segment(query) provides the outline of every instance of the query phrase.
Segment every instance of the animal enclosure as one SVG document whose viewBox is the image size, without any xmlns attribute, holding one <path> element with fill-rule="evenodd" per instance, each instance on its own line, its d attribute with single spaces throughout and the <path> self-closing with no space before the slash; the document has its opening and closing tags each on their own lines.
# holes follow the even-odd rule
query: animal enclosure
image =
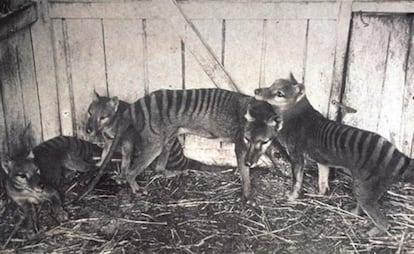
<svg viewBox="0 0 414 254">
<path fill-rule="evenodd" d="M 132 102 L 154 90 L 221 87 L 252 95 L 255 88 L 269 86 L 276 79 L 289 77 L 290 72 L 305 85 L 307 94 L 313 106 L 329 118 L 354 126 L 376 132 L 387 138 L 408 156 L 414 157 L 414 1 L 407 0 L 126 0 L 15 0 L 11 10 L 0 11 L 0 159 L 6 154 L 12 155 L 26 145 L 18 137 L 30 122 L 35 145 L 61 134 L 89 139 L 85 129 L 88 106 L 94 97 L 94 92 Z M 285 191 L 291 188 L 287 162 L 281 161 L 274 169 L 260 168 L 251 171 L 253 206 L 240 201 L 241 182 L 237 170 L 215 166 L 214 170 L 193 170 L 167 178 L 146 170 L 137 180 L 149 192 L 141 196 L 132 194 L 130 188 L 111 179 L 119 163 L 112 163 L 110 172 L 84 200 L 75 201 L 95 172 L 88 172 L 66 190 L 64 207 L 70 220 L 57 224 L 43 209 L 41 231 L 32 238 L 24 229 L 19 230 L 4 252 L 131 253 L 251 253 L 359 253 L 380 252 L 414 253 L 414 189 L 411 184 L 395 183 L 382 200 L 392 227 L 388 236 L 369 239 L 363 234 L 373 225 L 368 218 L 351 214 L 349 210 L 355 206 L 350 177 L 340 173 L 330 182 L 331 192 L 327 195 L 316 195 L 317 181 L 313 170 L 306 171 L 303 196 L 292 202 L 286 200 Z M 185 154 L 202 161 L 235 165 L 234 145 L 192 136 L 185 136 Z M 4 243 L 12 230 L 17 209 L 7 209 L 6 196 L 0 183 L 0 242 Z M 339 106 L 354 108 L 356 113 L 346 113 Z"/>
<path fill-rule="evenodd" d="M 291 72 L 305 84 L 312 104 L 331 119 L 336 119 L 338 109 L 331 101 L 341 102 L 356 109 L 358 113 L 345 115 L 344 122 L 378 132 L 391 140 L 406 153 L 413 155 L 414 105 L 413 92 L 412 16 L 408 15 L 414 6 L 410 1 L 387 2 L 379 1 L 241 1 L 179 1 L 178 6 L 198 34 L 230 76 L 241 92 L 252 95 L 254 88 L 270 85 L 276 78 L 285 78 Z M 31 121 L 36 143 L 61 134 L 85 137 L 84 127 L 87 107 L 93 97 L 94 90 L 103 95 L 116 96 L 130 103 L 149 92 L 163 88 L 177 89 L 211 87 L 215 86 L 186 45 L 186 38 L 181 38 L 171 24 L 167 13 L 150 1 L 81 1 L 54 0 L 28 6 L 25 13 L 17 13 L 15 20 L 5 19 L 2 38 L 0 42 L 1 84 L 0 131 L 2 154 L 19 148 L 19 143 L 13 138 Z M 185 147 L 196 154 L 204 148 L 215 154 L 218 161 L 224 161 L 229 147 L 218 142 L 189 138 Z M 24 23 L 16 30 L 15 22 Z M 192 28 L 186 25 L 185 32 Z"/>
</svg>

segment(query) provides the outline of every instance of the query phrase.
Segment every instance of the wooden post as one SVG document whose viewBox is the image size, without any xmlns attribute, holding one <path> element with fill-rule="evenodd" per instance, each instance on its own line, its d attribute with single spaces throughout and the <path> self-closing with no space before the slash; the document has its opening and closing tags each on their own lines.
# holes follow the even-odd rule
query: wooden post
<svg viewBox="0 0 414 254">
<path fill-rule="evenodd" d="M 160 13 L 169 20 L 171 25 L 176 31 L 185 44 L 186 48 L 188 48 L 194 56 L 205 72 L 217 87 L 225 89 L 240 91 L 223 66 L 207 44 L 193 24 L 187 19 L 175 0 L 153 0 L 152 2 L 157 6 Z"/>
<path fill-rule="evenodd" d="M 345 73 L 346 57 L 348 44 L 349 42 L 350 24 L 352 16 L 352 4 L 353 0 L 340 0 L 337 22 L 336 37 L 336 44 L 333 74 L 332 81 L 332 85 L 329 104 L 328 109 L 328 117 L 331 119 L 338 119 L 338 108 L 331 103 L 333 100 L 340 101 L 342 88 L 345 84 L 345 78 L 344 80 Z"/>
</svg>

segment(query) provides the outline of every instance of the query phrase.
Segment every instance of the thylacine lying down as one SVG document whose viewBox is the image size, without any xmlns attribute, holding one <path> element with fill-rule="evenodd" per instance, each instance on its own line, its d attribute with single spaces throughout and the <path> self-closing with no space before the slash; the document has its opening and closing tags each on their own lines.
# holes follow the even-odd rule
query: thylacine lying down
<svg viewBox="0 0 414 254">
<path fill-rule="evenodd" d="M 277 138 L 287 150 L 293 161 L 293 189 L 289 196 L 291 198 L 297 198 L 302 185 L 303 173 L 303 161 L 306 156 L 322 165 L 349 169 L 353 179 L 353 191 L 357 201 L 356 213 L 365 212 L 377 227 L 367 232 L 371 235 L 378 233 L 378 229 L 386 233 L 390 225 L 385 216 L 379 209 L 378 201 L 392 182 L 399 179 L 406 181 L 414 182 L 414 160 L 409 158 L 398 150 L 395 146 L 378 134 L 342 124 L 329 120 L 313 108 L 306 97 L 304 85 L 297 82 L 292 75 L 289 80 L 280 79 L 275 81 L 270 88 L 255 89 L 255 98 L 270 103 L 283 120 L 283 127 L 277 134 Z"/>
<path fill-rule="evenodd" d="M 116 146 L 121 142 L 121 147 L 124 147 L 124 142 L 130 142 L 131 150 L 138 154 L 137 158 L 127 171 L 127 179 L 134 193 L 140 188 L 134 179 L 157 157 L 156 170 L 162 171 L 165 167 L 166 159 L 169 155 L 170 148 L 178 134 L 192 134 L 209 138 L 220 138 L 235 143 L 235 150 L 243 186 L 243 194 L 245 198 L 249 198 L 250 188 L 249 167 L 245 165 L 244 160 L 246 149 L 243 140 L 244 115 L 248 104 L 252 97 L 235 92 L 219 89 L 194 89 L 192 90 L 158 90 L 140 99 L 131 105 L 124 111 L 118 111 L 119 104 L 117 99 L 113 98 L 93 102 L 89 108 L 89 132 L 100 132 L 104 128 L 109 129 L 108 134 L 114 138 L 111 148 L 102 164 L 101 169 L 105 167 Z M 108 107 L 100 104 L 112 104 L 112 110 Z M 108 108 L 108 110 L 102 110 L 102 108 Z M 95 179 L 99 179 L 99 173 Z M 89 189 L 93 188 L 93 182 Z"/>
<path fill-rule="evenodd" d="M 33 148 L 34 162 L 39 167 L 40 175 L 42 182 L 50 184 L 56 189 L 60 189 L 62 181 L 69 175 L 78 172 L 86 172 L 96 167 L 95 163 L 95 159 L 100 157 L 103 151 L 103 149 L 97 145 L 85 140 L 71 136 L 57 136 L 44 142 Z M 174 170 L 190 168 L 198 168 L 204 166 L 202 163 L 185 157 L 181 145 L 177 138 L 171 149 L 166 168 L 170 170 Z"/>
</svg>

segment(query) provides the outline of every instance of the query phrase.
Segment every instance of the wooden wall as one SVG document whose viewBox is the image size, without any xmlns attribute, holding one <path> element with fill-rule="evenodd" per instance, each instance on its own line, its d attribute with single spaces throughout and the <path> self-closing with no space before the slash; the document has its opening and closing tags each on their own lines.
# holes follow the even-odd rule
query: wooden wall
<svg viewBox="0 0 414 254">
<path fill-rule="evenodd" d="M 346 84 L 344 88 L 343 102 L 347 105 L 357 109 L 358 113 L 346 115 L 344 119 L 345 123 L 379 133 L 390 140 L 406 153 L 414 155 L 413 147 L 414 135 L 414 52 L 412 39 L 414 35 L 413 24 L 413 16 L 402 14 L 387 15 L 381 14 L 365 14 L 355 13 L 353 18 L 347 66 Z"/>
<path fill-rule="evenodd" d="M 21 125 L 31 121 L 35 128 L 36 142 L 61 134 L 85 137 L 84 128 L 87 106 L 91 101 L 94 90 L 103 95 L 115 95 L 131 103 L 152 90 L 163 88 L 191 88 L 214 87 L 213 83 L 204 72 L 194 57 L 169 23 L 151 1 L 117 1 L 107 0 L 85 1 L 53 0 L 40 6 L 41 16 L 37 23 L 0 42 L 0 63 L 10 67 L 1 70 L 3 108 L 0 109 L 0 140 L 9 138 L 9 145 L 14 146 L 11 137 L 21 129 Z M 362 68 L 367 64 L 359 62 L 350 55 L 347 66 L 350 72 L 346 76 L 347 86 L 342 85 L 351 14 L 365 9 L 375 12 L 393 8 L 373 2 L 352 1 L 222 1 L 180 1 L 179 6 L 243 93 L 252 94 L 254 88 L 269 85 L 277 78 L 288 77 L 289 72 L 293 72 L 297 79 L 305 82 L 310 100 L 317 109 L 331 118 L 336 118 L 336 107 L 331 104 L 330 100 L 339 100 L 344 90 L 344 101 L 357 108 L 359 112 L 344 121 L 366 128 L 365 121 L 377 121 L 388 112 L 384 106 L 381 114 L 365 114 L 358 103 L 352 102 L 354 86 L 360 86 L 352 79 L 356 74 L 371 70 Z M 228 156 L 216 149 L 224 146 L 228 150 L 232 148 L 216 142 L 206 142 L 196 138 L 187 140 L 187 146 L 193 148 L 204 146 L 210 147 L 217 161 L 221 161 L 220 155 Z M 412 132 L 409 125 L 413 120 L 409 113 L 402 113 L 399 123 L 405 134 L 397 141 L 408 140 L 407 149 L 412 146 Z M 362 55 L 367 53 L 352 50 L 355 43 L 370 43 L 365 34 L 356 30 L 351 43 L 351 51 Z M 409 1 L 401 1 L 401 9 L 414 8 Z M 382 93 L 374 86 L 381 86 L 380 81 L 370 82 L 377 95 Z M 389 81 L 390 87 L 400 81 L 394 79 Z M 411 93 L 406 85 L 404 95 Z M 406 98 L 405 105 L 413 107 Z M 354 20 L 353 29 L 357 27 Z M 12 107 L 14 101 L 19 103 Z"/>
</svg>

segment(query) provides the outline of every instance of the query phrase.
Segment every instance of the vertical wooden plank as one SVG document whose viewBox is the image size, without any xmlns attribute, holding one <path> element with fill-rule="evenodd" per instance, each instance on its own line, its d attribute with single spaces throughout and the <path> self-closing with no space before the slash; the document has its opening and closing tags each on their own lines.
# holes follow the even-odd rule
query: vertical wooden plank
<svg viewBox="0 0 414 254">
<path fill-rule="evenodd" d="M 149 91 L 153 91 L 161 88 L 168 89 L 179 89 L 183 88 L 183 84 L 182 73 L 183 73 L 181 49 L 181 42 L 177 34 L 171 29 L 166 20 L 157 20 L 148 20 L 146 29 L 147 35 L 147 61 L 148 73 Z"/>
<path fill-rule="evenodd" d="M 382 97 L 381 91 L 384 80 L 386 63 L 390 37 L 390 27 L 385 24 L 386 18 L 380 18 L 377 16 L 371 16 L 356 14 L 353 20 L 352 34 L 351 38 L 346 79 L 346 84 L 343 97 L 343 103 L 348 106 L 355 108 L 358 112 L 355 114 L 347 114 L 344 118 L 345 123 L 361 128 L 372 131 L 377 131 L 378 122 Z"/>
<path fill-rule="evenodd" d="M 43 13 L 42 19 L 39 20 L 31 26 L 31 33 L 33 49 L 33 54 L 35 66 L 36 79 L 38 91 L 38 95 L 40 104 L 41 115 L 43 134 L 43 139 L 48 139 L 60 134 L 60 127 L 57 88 L 56 84 L 55 67 L 53 55 L 53 48 L 51 32 L 51 26 L 50 21 L 47 16 L 48 16 L 46 2 L 41 5 Z"/>
<path fill-rule="evenodd" d="M 144 78 L 143 49 L 143 45 L 142 20 L 117 20 L 109 19 L 103 21 L 104 29 L 104 36 L 106 60 L 107 71 L 108 89 L 110 96 L 117 96 L 121 99 L 130 102 L 134 102 L 145 94 Z"/>
<path fill-rule="evenodd" d="M 304 81 L 305 79 L 306 93 L 308 98 L 313 106 L 324 115 L 326 116 L 328 112 L 328 107 L 330 102 L 332 73 L 333 69 L 335 46 L 335 36 L 336 22 L 329 20 L 309 20 L 308 36 L 305 74 Z"/>
<path fill-rule="evenodd" d="M 72 94 L 71 87 L 72 85 L 69 79 L 68 68 L 67 63 L 68 59 L 67 52 L 67 43 L 65 36 L 65 31 L 64 22 L 60 19 L 52 20 L 53 36 L 54 60 L 55 64 L 56 78 L 58 97 L 59 109 L 59 115 L 62 135 L 67 135 L 72 136 L 74 128 L 72 116 L 73 111 L 72 106 Z"/>
<path fill-rule="evenodd" d="M 67 20 L 67 26 L 68 42 L 72 82 L 74 99 L 73 103 L 75 111 L 75 119 L 76 130 L 75 134 L 81 137 L 85 137 L 84 129 L 85 125 L 87 108 L 93 97 L 94 88 L 99 94 L 107 95 L 107 88 L 105 74 L 105 64 L 103 44 L 103 32 L 101 20 L 87 20 L 89 19 L 75 20 Z"/>
<path fill-rule="evenodd" d="M 24 116 L 26 125 L 31 123 L 34 144 L 32 145 L 39 144 L 42 140 L 42 128 L 40 108 L 35 72 L 34 61 L 30 31 L 28 28 L 16 32 L 17 60 L 17 73 L 22 90 L 22 96 L 24 107 Z"/>
<path fill-rule="evenodd" d="M 253 90 L 259 86 L 262 47 L 263 33 L 263 20 L 227 20 L 226 25 L 224 66 L 239 88 L 242 93 L 253 95 Z"/>
<path fill-rule="evenodd" d="M 340 102 L 342 98 L 342 93 L 345 81 L 345 74 L 346 58 L 348 46 L 350 35 L 350 27 L 352 16 L 352 8 L 353 0 L 341 0 L 338 6 L 337 22 L 336 31 L 335 55 L 333 67 L 332 82 L 331 93 L 330 98 L 330 102 L 335 101 Z M 338 108 L 329 104 L 328 109 L 328 118 L 333 119 L 338 119 Z"/>
<path fill-rule="evenodd" d="M 265 51 L 262 86 L 269 86 L 277 79 L 289 77 L 289 73 L 292 72 L 298 80 L 303 80 L 304 61 L 305 57 L 306 47 L 307 20 L 282 20 L 278 21 L 274 20 L 267 20 L 265 27 Z"/>
<path fill-rule="evenodd" d="M 191 21 L 203 38 L 205 38 L 205 42 L 209 45 L 210 48 L 219 61 L 222 61 L 221 57 L 222 47 L 222 20 L 212 19 L 214 20 L 193 20 Z M 204 71 L 196 59 L 190 51 L 185 46 L 185 88 L 189 89 L 196 88 L 214 88 L 216 87 L 212 81 Z"/>
<path fill-rule="evenodd" d="M 380 111 L 378 123 L 377 127 L 377 131 L 384 136 L 395 142 L 395 144 L 399 149 L 403 148 L 401 140 L 400 130 L 402 117 L 402 113 L 405 109 L 403 106 L 404 88 L 406 65 L 406 61 L 409 45 L 409 36 L 410 23 L 407 17 L 398 16 L 387 18 L 386 23 L 390 30 L 390 36 L 387 56 L 385 75 L 384 81 L 381 88 L 376 92 L 381 93 L 380 103 L 378 106 Z M 405 150 L 409 153 L 409 149 Z"/>
<path fill-rule="evenodd" d="M 406 67 L 407 69 L 405 79 L 404 95 L 403 100 L 402 111 L 401 126 L 400 133 L 401 135 L 402 151 L 409 156 L 411 151 L 411 158 L 414 158 L 414 43 L 413 39 L 414 27 L 414 20 L 412 17 L 410 20 L 410 28 L 409 53 L 407 59 Z"/>
<path fill-rule="evenodd" d="M 6 128 L 8 140 L 9 154 L 10 156 L 14 156 L 21 149 L 21 145 L 17 138 L 23 130 L 25 125 L 23 99 L 21 86 L 18 75 L 17 46 L 16 48 L 17 43 L 16 36 L 14 35 L 8 39 L 4 40 L 0 43 L 0 64 L 1 92 L 4 108 L 4 114 L 6 122 Z"/>
</svg>

